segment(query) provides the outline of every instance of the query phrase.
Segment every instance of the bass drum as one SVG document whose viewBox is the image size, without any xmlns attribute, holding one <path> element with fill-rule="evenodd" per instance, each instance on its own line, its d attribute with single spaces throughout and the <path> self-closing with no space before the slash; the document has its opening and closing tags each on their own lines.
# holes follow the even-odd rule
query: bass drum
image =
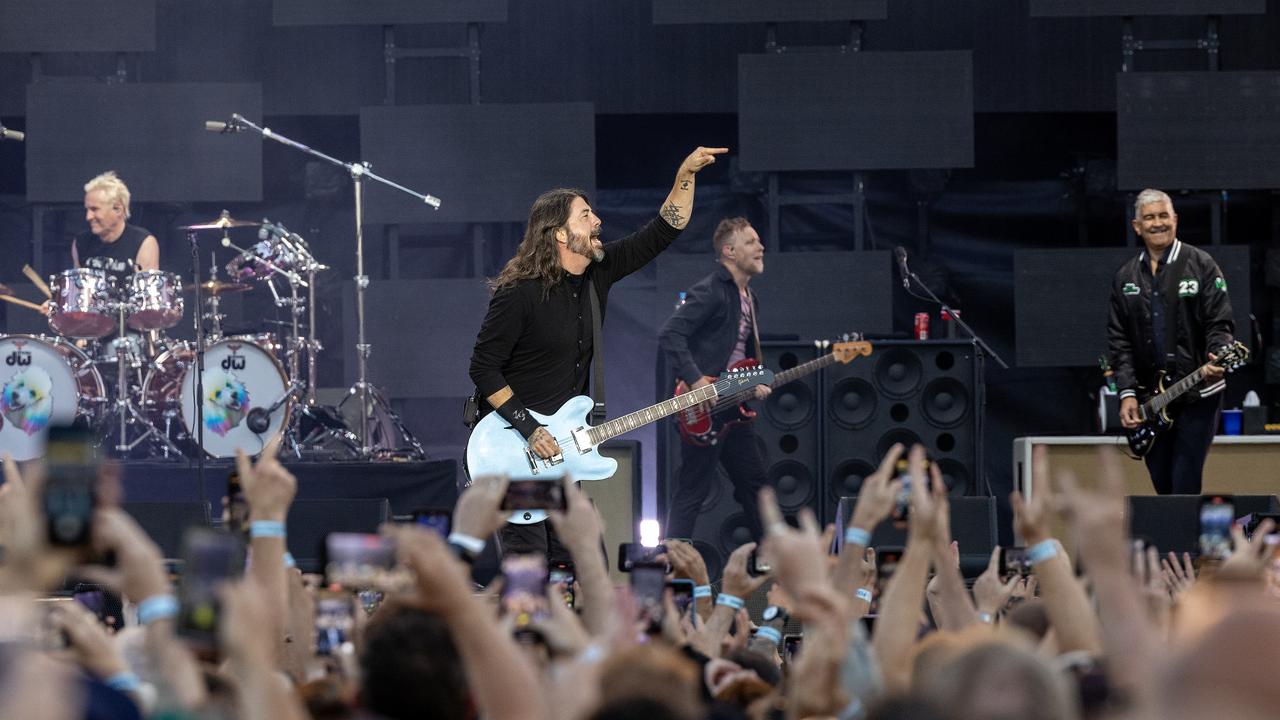
<svg viewBox="0 0 1280 720">
<path fill-rule="evenodd" d="M 87 355 L 64 339 L 21 335 L 0 336 L 0 452 L 7 452 L 17 461 L 29 460 L 43 455 L 47 428 L 50 424 L 67 425 L 77 422 L 92 422 L 96 412 L 107 399 L 102 377 Z"/>
<path fill-rule="evenodd" d="M 289 385 L 282 367 L 270 353 L 255 344 L 240 340 L 229 339 L 211 344 L 205 351 L 203 382 L 204 451 L 212 457 L 234 457 L 238 448 L 251 455 L 257 454 L 287 426 L 292 399 L 266 415 L 266 427 L 259 432 L 251 429 L 253 417 L 263 413 L 285 395 Z M 186 443 L 194 453 L 196 441 L 196 414 L 193 396 L 196 377 L 194 346 L 184 343 L 162 353 L 154 360 L 155 367 L 143 382 L 143 410 L 157 427 L 167 430 L 172 438 Z"/>
</svg>

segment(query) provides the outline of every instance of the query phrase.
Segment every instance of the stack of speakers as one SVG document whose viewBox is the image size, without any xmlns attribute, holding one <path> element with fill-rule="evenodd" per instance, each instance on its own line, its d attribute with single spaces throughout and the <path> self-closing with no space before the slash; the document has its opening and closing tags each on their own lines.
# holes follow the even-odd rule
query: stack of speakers
<svg viewBox="0 0 1280 720">
<path fill-rule="evenodd" d="M 789 516 L 808 506 L 825 522 L 832 522 L 840 497 L 858 495 L 864 478 L 875 470 L 881 457 L 896 441 L 908 446 L 919 442 L 938 465 L 953 497 L 985 492 L 982 476 L 982 408 L 984 401 L 982 358 L 971 341 L 890 341 L 873 341 L 873 353 L 845 364 L 835 363 L 775 390 L 759 407 L 754 426 L 766 463 L 769 483 L 776 490 L 782 510 Z M 734 499 L 732 486 L 721 468 L 719 480 L 703 504 L 693 538 L 714 576 L 730 551 L 751 539 L 744 515 Z M 765 342 L 763 365 L 778 373 L 826 353 L 807 343 Z M 673 421 L 660 426 L 660 445 L 666 470 L 664 504 L 674 493 L 680 459 L 680 438 Z"/>
</svg>

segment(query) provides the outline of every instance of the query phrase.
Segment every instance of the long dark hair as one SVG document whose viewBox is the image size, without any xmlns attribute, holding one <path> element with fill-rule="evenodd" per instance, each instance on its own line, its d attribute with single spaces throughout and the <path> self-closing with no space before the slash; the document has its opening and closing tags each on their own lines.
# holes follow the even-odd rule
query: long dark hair
<svg viewBox="0 0 1280 720">
<path fill-rule="evenodd" d="M 544 300 L 550 288 L 563 278 L 564 271 L 560 264 L 555 232 L 568 222 L 570 209 L 574 199 L 579 197 L 587 201 L 585 191 L 571 188 L 557 188 L 543 193 L 533 203 L 522 242 L 497 277 L 489 280 L 489 287 L 495 292 L 525 279 L 541 279 Z"/>
</svg>

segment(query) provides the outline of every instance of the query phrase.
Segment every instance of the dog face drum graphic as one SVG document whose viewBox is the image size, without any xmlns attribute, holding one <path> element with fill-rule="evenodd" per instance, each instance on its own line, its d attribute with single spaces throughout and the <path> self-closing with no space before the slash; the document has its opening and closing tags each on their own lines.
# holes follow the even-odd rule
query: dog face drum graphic
<svg viewBox="0 0 1280 720">
<path fill-rule="evenodd" d="M 261 451 L 269 440 L 279 434 L 287 421 L 291 401 L 285 402 L 273 411 L 266 412 L 286 394 L 289 385 L 279 363 L 266 351 L 254 344 L 239 340 L 225 340 L 206 347 L 203 387 L 204 450 L 213 457 L 233 457 L 238 448 L 252 455 Z M 197 436 L 195 405 L 193 401 L 196 376 L 194 350 L 188 344 L 161 354 L 156 360 L 158 369 L 148 376 L 143 388 L 144 404 L 157 426 L 164 427 L 164 420 L 180 419 L 186 438 L 194 442 Z M 266 420 L 264 428 L 255 419 L 258 415 Z"/>
<path fill-rule="evenodd" d="M 0 336 L 0 451 L 7 451 L 19 462 L 40 456 L 43 452 L 47 427 L 51 424 L 70 424 L 80 416 L 89 414 L 91 405 L 105 401 L 105 391 L 101 376 L 86 355 L 66 341 L 21 335 Z"/>
</svg>

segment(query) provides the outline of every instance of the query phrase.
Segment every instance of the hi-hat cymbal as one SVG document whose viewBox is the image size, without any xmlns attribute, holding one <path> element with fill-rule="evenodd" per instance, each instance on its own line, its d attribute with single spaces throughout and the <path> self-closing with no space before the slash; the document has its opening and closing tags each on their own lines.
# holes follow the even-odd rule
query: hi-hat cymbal
<svg viewBox="0 0 1280 720">
<path fill-rule="evenodd" d="M 201 292 L 207 295 L 217 295 L 247 291 L 251 289 L 252 285 L 241 283 L 231 283 L 215 280 L 211 280 L 200 284 Z M 194 292 L 196 287 L 193 283 L 183 287 L 184 292 Z"/>
<path fill-rule="evenodd" d="M 178 229 L 185 230 L 203 230 L 222 229 L 238 227 L 253 227 L 258 226 L 262 223 L 251 221 L 245 221 L 237 220 L 231 217 L 229 211 L 224 210 L 217 219 L 204 223 L 185 226 L 179 226 Z"/>
</svg>

